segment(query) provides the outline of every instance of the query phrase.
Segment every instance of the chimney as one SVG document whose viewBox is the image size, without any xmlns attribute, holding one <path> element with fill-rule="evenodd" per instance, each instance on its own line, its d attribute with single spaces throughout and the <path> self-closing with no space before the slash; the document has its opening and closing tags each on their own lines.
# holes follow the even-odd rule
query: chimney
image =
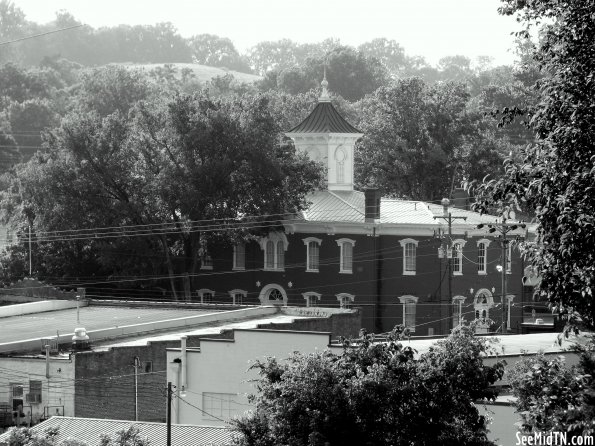
<svg viewBox="0 0 595 446">
<path fill-rule="evenodd" d="M 455 188 L 452 194 L 452 203 L 453 207 L 460 209 L 469 210 L 470 208 L 470 198 L 468 193 L 465 189 L 461 188 Z"/>
<path fill-rule="evenodd" d="M 364 190 L 365 200 L 365 222 L 375 222 L 380 219 L 380 211 L 381 193 L 378 188 L 367 188 Z"/>
</svg>

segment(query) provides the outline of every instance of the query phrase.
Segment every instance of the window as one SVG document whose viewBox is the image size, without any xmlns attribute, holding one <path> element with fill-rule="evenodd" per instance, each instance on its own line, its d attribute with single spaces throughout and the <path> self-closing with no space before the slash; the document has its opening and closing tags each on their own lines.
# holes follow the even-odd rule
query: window
<svg viewBox="0 0 595 446">
<path fill-rule="evenodd" d="M 306 307 L 315 307 L 317 303 L 317 301 L 320 301 L 321 297 L 321 293 L 311 292 L 307 292 L 302 294 L 306 302 Z"/>
<path fill-rule="evenodd" d="M 455 296 L 452 301 L 453 307 L 453 328 L 459 326 L 463 321 L 463 316 L 462 307 L 465 300 L 465 296 Z"/>
<path fill-rule="evenodd" d="M 350 308 L 351 305 L 354 301 L 355 296 L 351 294 L 345 293 L 340 293 L 336 295 L 340 308 L 346 308 L 344 309 Z"/>
<path fill-rule="evenodd" d="M 338 147 L 335 152 L 336 168 L 336 182 L 340 184 L 345 182 L 345 162 L 347 155 L 345 151 L 342 147 Z"/>
<path fill-rule="evenodd" d="M 223 393 L 203 392 L 203 418 L 213 420 L 220 419 L 229 420 L 238 413 L 238 400 L 237 402 L 238 395 L 231 393 Z"/>
<path fill-rule="evenodd" d="M 510 241 L 509 240 L 506 249 L 507 250 L 506 255 L 507 255 L 506 260 L 506 273 L 511 275 L 512 271 L 512 245 Z"/>
<path fill-rule="evenodd" d="M 241 243 L 233 246 L 233 270 L 245 270 L 245 243 Z"/>
<path fill-rule="evenodd" d="M 409 332 L 415 332 L 416 316 L 416 305 L 419 297 L 411 296 L 402 296 L 398 298 L 403 305 L 403 325 L 411 331 Z"/>
<path fill-rule="evenodd" d="M 29 392 L 26 397 L 26 401 L 29 403 L 42 403 L 42 381 L 38 380 L 30 380 L 29 383 Z M 21 396 L 22 399 L 22 393 Z"/>
<path fill-rule="evenodd" d="M 152 373 L 153 371 L 153 362 L 151 361 L 143 361 L 142 364 L 142 369 L 143 373 Z"/>
<path fill-rule="evenodd" d="M 416 249 L 418 245 L 418 241 L 409 238 L 399 241 L 403 249 L 403 275 L 416 275 Z"/>
<path fill-rule="evenodd" d="M 208 289 L 201 289 L 197 291 L 200 299 L 201 304 L 202 303 L 212 303 L 215 295 L 215 291 Z"/>
<path fill-rule="evenodd" d="M 307 248 L 306 261 L 306 272 L 319 272 L 319 248 L 322 240 L 317 238 L 309 237 L 303 240 L 304 244 Z"/>
<path fill-rule="evenodd" d="M 212 270 L 213 268 L 213 264 L 212 259 L 210 255 L 205 247 L 199 249 L 199 255 L 201 259 L 201 265 L 200 269 L 203 270 Z"/>
<path fill-rule="evenodd" d="M 463 267 L 462 261 L 463 255 L 463 248 L 467 241 L 458 239 L 453 241 L 452 250 L 452 257 L 451 262 L 453 275 L 462 275 L 463 271 L 462 267 Z"/>
<path fill-rule="evenodd" d="M 477 264 L 478 270 L 478 274 L 483 275 L 487 274 L 487 248 L 491 242 L 486 239 L 482 239 L 477 242 L 478 251 Z"/>
<path fill-rule="evenodd" d="M 476 333 L 488 333 L 490 324 L 489 317 L 490 317 L 489 313 L 490 309 L 493 305 L 493 298 L 492 294 L 489 290 L 485 289 L 479 289 L 475 295 L 474 304 L 475 318 L 478 322 L 476 326 Z"/>
<path fill-rule="evenodd" d="M 241 305 L 243 304 L 243 300 L 247 295 L 247 291 L 239 289 L 236 289 L 229 291 L 229 294 L 232 299 L 232 304 L 235 305 Z"/>
<path fill-rule="evenodd" d="M 340 248 L 340 266 L 339 273 L 352 274 L 353 270 L 353 247 L 355 244 L 355 240 L 344 238 L 340 238 L 342 239 L 336 240 L 337 244 Z"/>
<path fill-rule="evenodd" d="M 272 271 L 284 271 L 284 252 L 287 250 L 288 242 L 284 233 L 275 232 L 269 234 L 268 237 L 263 238 L 260 243 L 264 253 L 264 269 Z"/>
</svg>

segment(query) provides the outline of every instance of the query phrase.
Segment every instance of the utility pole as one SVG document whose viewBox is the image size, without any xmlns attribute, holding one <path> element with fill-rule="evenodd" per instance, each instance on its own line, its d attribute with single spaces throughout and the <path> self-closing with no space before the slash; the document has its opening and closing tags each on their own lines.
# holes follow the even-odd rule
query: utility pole
<svg viewBox="0 0 595 446">
<path fill-rule="evenodd" d="M 167 429 L 166 446 L 171 446 L 171 415 L 172 393 L 172 383 L 168 381 L 167 390 Z"/>
<path fill-rule="evenodd" d="M 508 247 L 511 240 L 507 238 L 508 233 L 517 229 L 526 227 L 525 223 L 507 223 L 506 213 L 502 218 L 502 222 L 498 222 L 487 224 L 488 233 L 492 234 L 498 231 L 498 237 L 500 238 L 502 263 L 500 271 L 502 276 L 501 281 L 502 299 L 501 297 L 502 311 L 501 315 L 502 319 L 501 328 L 503 334 L 510 329 L 508 322 L 507 311 L 507 304 L 506 300 L 507 292 L 507 282 L 506 278 L 507 270 L 507 265 Z M 487 225 L 479 224 L 476 228 L 481 229 Z"/>
<path fill-rule="evenodd" d="M 450 211 L 450 200 L 444 197 L 441 202 L 443 209 L 443 216 L 433 216 L 434 220 L 439 219 L 446 221 L 448 228 L 448 235 L 445 249 L 447 261 L 448 281 L 448 304 L 449 311 L 448 320 L 450 320 L 450 303 L 452 303 L 452 222 L 458 220 L 466 220 L 468 217 L 458 216 L 453 216 Z"/>
</svg>

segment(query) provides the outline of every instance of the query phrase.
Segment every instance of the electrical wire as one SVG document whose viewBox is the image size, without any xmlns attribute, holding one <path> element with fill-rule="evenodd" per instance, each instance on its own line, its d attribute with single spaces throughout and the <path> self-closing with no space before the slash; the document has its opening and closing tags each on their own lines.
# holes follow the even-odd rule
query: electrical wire
<svg viewBox="0 0 595 446">
<path fill-rule="evenodd" d="M 0 46 L 9 44 L 26 40 L 35 38 L 52 34 L 85 26 L 86 25 L 80 24 L 79 25 L 75 25 L 59 29 L 49 31 L 33 35 L 23 37 L 15 39 L 8 41 L 0 42 Z"/>
</svg>

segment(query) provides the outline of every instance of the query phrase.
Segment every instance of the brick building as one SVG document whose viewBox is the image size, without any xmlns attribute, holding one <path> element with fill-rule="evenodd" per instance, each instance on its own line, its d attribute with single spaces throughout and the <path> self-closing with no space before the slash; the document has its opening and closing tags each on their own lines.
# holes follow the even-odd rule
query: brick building
<svg viewBox="0 0 595 446">
<path fill-rule="evenodd" d="M 210 246 L 203 259 L 203 265 L 194 298 L 202 302 L 251 303 L 298 306 L 356 306 L 362 308 L 364 328 L 378 333 L 388 331 L 398 324 L 405 323 L 418 335 L 445 334 L 462 319 L 491 319 L 495 322 L 482 324 L 479 331 L 496 331 L 504 324 L 507 331 L 521 333 L 523 300 L 530 298 L 522 288 L 523 263 L 513 241 L 525 236 L 526 229 L 507 227 L 507 240 L 513 240 L 504 250 L 498 236 L 498 218 L 469 211 L 464 200 L 452 200 L 462 208 L 446 207 L 441 204 L 385 198 L 377 189 L 354 191 L 354 146 L 362 134 L 339 115 L 331 103 L 323 80 L 323 90 L 318 102 L 308 117 L 287 133 L 299 150 L 325 165 L 327 172 L 327 187 L 308 196 L 310 206 L 306 211 L 283 222 L 283 229 L 271 232 L 265 237 L 232 247 Z M 506 279 L 505 306 L 502 302 L 502 274 Z M 506 265 L 501 264 L 505 250 L 507 258 Z M 488 224 L 497 226 L 488 232 Z"/>
</svg>

